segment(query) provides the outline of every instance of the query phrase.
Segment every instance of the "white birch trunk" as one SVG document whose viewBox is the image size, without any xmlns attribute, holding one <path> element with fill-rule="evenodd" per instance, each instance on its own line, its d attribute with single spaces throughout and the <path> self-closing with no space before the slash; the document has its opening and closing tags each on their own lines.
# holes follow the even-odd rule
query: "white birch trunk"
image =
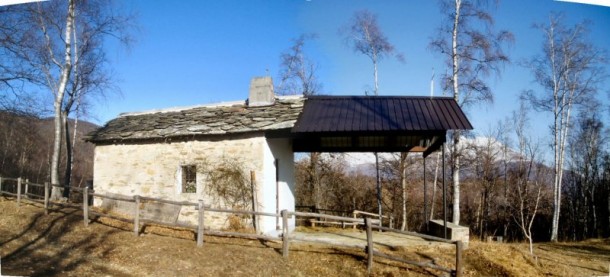
<svg viewBox="0 0 610 277">
<path fill-rule="evenodd" d="M 78 118 L 78 108 L 77 106 L 75 113 L 73 129 L 73 134 L 70 152 L 70 158 L 71 156 L 70 165 L 70 173 L 71 173 L 68 177 L 68 184 L 71 184 L 72 178 L 72 173 L 74 166 L 74 154 L 75 146 L 77 138 Z"/>
<path fill-rule="evenodd" d="M 551 230 L 551 241 L 557 241 L 558 225 L 559 212 L 558 193 L 558 189 L 560 185 L 559 174 L 559 148 L 560 126 L 559 109 L 560 105 L 559 100 L 559 85 L 555 60 L 554 30 L 552 24 L 547 34 L 550 45 L 550 51 L 549 49 L 551 63 L 551 67 L 553 78 L 553 89 L 554 107 L 553 111 L 554 117 L 554 126 L 553 124 L 554 138 L 553 146 L 554 152 L 554 172 L 553 195 L 553 214 Z"/>
<path fill-rule="evenodd" d="M 532 237 L 533 237 L 531 229 L 539 206 L 539 202 L 541 197 L 541 188 L 539 184 L 539 186 L 535 204 L 534 209 L 527 227 L 527 236 L 529 240 L 530 255 L 534 256 L 533 248 L 533 244 Z"/>
<path fill-rule="evenodd" d="M 558 131 L 559 133 L 558 120 L 556 116 L 554 126 L 555 135 L 554 133 L 554 172 L 553 195 L 553 213 L 551 231 L 551 236 L 550 241 L 557 242 L 558 232 L 559 205 L 558 198 L 558 193 L 560 185 L 559 174 L 560 170 L 559 169 L 560 165 L 559 164 L 559 136 Z"/>
<path fill-rule="evenodd" d="M 74 110 L 75 112 L 73 130 L 73 134 L 72 141 L 70 141 L 69 136 L 68 118 L 70 111 L 71 107 L 66 107 L 66 148 L 67 160 L 65 182 L 66 187 L 72 186 L 72 174 L 74 166 L 74 151 L 77 138 L 78 116 L 79 109 L 82 95 L 78 91 L 74 91 L 72 96 L 77 99 L 71 99 L 71 101 L 75 101 L 76 105 Z M 76 24 L 74 24 L 74 20 L 76 16 L 76 11 L 74 12 L 73 23 L 73 37 L 74 55 L 73 76 L 77 83 L 79 80 L 79 74 L 78 70 L 79 62 L 78 44 Z M 69 197 L 70 193 L 68 188 L 64 193 L 64 197 Z"/>
<path fill-rule="evenodd" d="M 378 76 L 377 59 L 377 55 L 374 51 L 373 56 L 374 74 L 374 95 L 377 96 L 378 96 Z"/>
<path fill-rule="evenodd" d="M 429 218 L 429 220 L 433 220 L 434 216 L 436 201 L 437 186 L 438 180 L 438 172 L 440 164 L 440 162 L 439 164 L 441 152 L 438 152 L 437 154 L 435 170 L 433 186 L 433 191 L 432 195 L 431 208 Z"/>
<path fill-rule="evenodd" d="M 554 205 L 552 224 L 551 241 L 556 242 L 558 238 L 559 219 L 561 210 L 561 199 L 562 187 L 563 167 L 565 156 L 565 150 L 570 121 L 571 110 L 574 98 L 575 88 L 570 86 L 569 79 L 570 58 L 565 60 L 565 66 L 566 70 L 559 76 L 554 75 L 554 79 L 555 117 L 555 158 L 556 164 L 555 168 Z M 568 95 L 564 92 L 560 91 L 561 86 L 560 81 L 564 82 L 564 89 L 568 89 Z M 551 28 L 551 46 L 554 50 L 553 30 Z M 553 67 L 555 67 L 555 53 L 553 50 L 552 55 Z M 562 105 L 558 106 L 559 102 Z"/>
<path fill-rule="evenodd" d="M 63 193 L 63 197 L 69 198 L 70 192 L 69 188 L 70 184 L 70 180 L 72 167 L 71 166 L 73 161 L 72 150 L 72 143 L 69 131 L 69 127 L 68 112 L 63 110 L 62 115 L 62 124 L 64 125 L 64 129 L 66 150 L 66 164 L 64 180 L 63 184 L 64 188 Z"/>
<path fill-rule="evenodd" d="M 378 207 L 379 223 L 381 227 L 382 225 L 383 214 L 382 207 L 382 192 L 380 176 L 379 171 L 379 162 L 378 153 L 376 152 L 373 154 L 375 155 L 376 171 L 376 176 L 377 196 Z"/>
<path fill-rule="evenodd" d="M 452 168 L 453 170 L 452 174 L 453 192 L 453 215 L 452 222 L 455 224 L 459 224 L 460 220 L 460 185 L 459 172 L 460 168 L 459 147 L 458 148 L 460 134 L 458 130 L 454 133 L 453 150 L 453 158 L 452 160 L 453 164 Z M 452 70 L 454 99 L 459 104 L 459 82 L 458 78 L 459 64 L 457 44 L 458 38 L 458 31 L 460 12 L 461 4 L 461 0 L 455 0 L 455 14 L 452 35 L 452 53 L 453 63 Z"/>
<path fill-rule="evenodd" d="M 64 64 L 62 68 L 58 89 L 55 95 L 54 106 L 54 134 L 53 151 L 51 169 L 51 183 L 54 185 L 59 185 L 59 168 L 60 154 L 62 139 L 62 104 L 65 92 L 71 73 L 71 42 L 74 13 L 74 0 L 69 0 L 68 7 L 68 12 L 66 20 L 65 43 Z M 62 196 L 61 189 L 53 186 L 51 198 L 55 200 L 59 199 Z"/>
</svg>

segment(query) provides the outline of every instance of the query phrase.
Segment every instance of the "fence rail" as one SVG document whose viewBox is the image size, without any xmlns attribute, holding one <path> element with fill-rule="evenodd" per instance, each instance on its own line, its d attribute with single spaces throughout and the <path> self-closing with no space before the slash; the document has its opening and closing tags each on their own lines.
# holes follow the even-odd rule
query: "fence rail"
<svg viewBox="0 0 610 277">
<path fill-rule="evenodd" d="M 340 219 L 336 218 L 316 217 L 309 218 L 309 222 L 314 228 L 316 224 L 335 225 L 339 225 L 343 228 L 352 225 L 354 230 L 359 226 L 364 226 L 364 218 L 368 217 L 373 219 L 373 224 L 383 226 L 384 219 L 388 224 L 390 228 L 393 228 L 394 220 L 393 216 L 387 216 L 385 215 L 379 216 L 379 214 L 356 210 L 346 211 L 317 208 L 316 206 L 295 206 L 295 210 L 309 210 L 303 213 L 311 213 L 329 215 L 331 215 L 342 218 Z M 350 214 L 354 221 L 345 220 Z M 326 220 L 328 219 L 333 221 Z"/>
<path fill-rule="evenodd" d="M 288 227 L 288 219 L 293 217 L 314 218 L 328 220 L 334 220 L 345 225 L 349 224 L 358 225 L 363 223 L 366 229 L 367 245 L 364 250 L 367 256 L 367 271 L 371 273 L 375 256 L 411 265 L 430 268 L 449 273 L 455 276 L 461 276 L 462 270 L 462 256 L 463 246 L 461 241 L 452 241 L 418 233 L 403 231 L 381 226 L 381 218 L 375 214 L 358 211 L 353 211 L 353 217 L 348 217 L 308 212 L 301 212 L 282 210 L 280 214 L 253 211 L 224 209 L 205 207 L 203 199 L 197 202 L 177 201 L 136 195 L 132 197 L 96 193 L 87 187 L 68 187 L 67 189 L 81 192 L 83 197 L 82 202 L 83 217 L 84 225 L 88 227 L 90 216 L 106 217 L 133 224 L 133 231 L 135 236 L 139 236 L 142 224 L 151 223 L 164 226 L 185 228 L 195 231 L 197 246 L 201 247 L 204 243 L 204 236 L 208 235 L 254 239 L 260 239 L 270 241 L 282 241 L 282 255 L 288 259 L 290 241 L 305 241 L 343 247 L 348 247 L 362 250 L 363 248 L 349 244 L 313 239 L 298 238 L 291 236 Z M 373 229 L 419 237 L 424 239 L 446 243 L 455 244 L 456 250 L 455 269 L 446 268 L 430 263 L 406 260 L 399 257 L 392 256 L 374 249 Z M 212 212 L 275 217 L 282 220 L 282 232 L 281 237 L 274 237 L 261 234 L 244 233 L 212 230 L 204 230 L 204 216 L 205 212 Z M 49 191 L 51 187 L 67 188 L 63 186 L 46 184 L 36 184 L 21 178 L 10 178 L 0 177 L 0 195 L 6 195 L 16 197 L 18 206 L 20 205 L 22 196 L 30 196 L 28 200 L 44 204 L 45 213 L 49 213 L 49 204 L 79 208 L 78 204 L 50 202 Z M 140 205 L 142 201 L 163 203 L 184 206 L 195 206 L 198 213 L 198 221 L 197 225 L 184 224 L 175 222 L 171 223 L 156 220 L 140 218 Z M 135 203 L 134 212 L 131 218 L 90 210 L 90 197 L 104 198 L 127 202 Z M 16 182 L 16 193 L 4 190 L 3 181 Z M 28 192 L 30 187 L 43 188 L 43 195 Z M 356 214 L 371 216 L 362 218 L 356 218 Z M 373 217 L 379 218 L 375 225 Z M 34 199 L 39 196 L 44 199 Z"/>
<path fill-rule="evenodd" d="M 162 203 L 169 204 L 185 206 L 199 206 L 197 205 L 199 204 L 186 201 L 176 201 L 164 199 L 141 196 L 140 195 L 140 200 L 147 201 Z"/>
</svg>

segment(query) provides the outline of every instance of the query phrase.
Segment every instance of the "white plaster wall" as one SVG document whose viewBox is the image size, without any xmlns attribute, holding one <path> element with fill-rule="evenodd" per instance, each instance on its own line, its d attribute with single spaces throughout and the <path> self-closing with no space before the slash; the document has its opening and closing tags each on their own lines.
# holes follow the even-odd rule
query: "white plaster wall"
<svg viewBox="0 0 610 277">
<path fill-rule="evenodd" d="M 295 204 L 294 195 L 294 188 L 295 184 L 294 177 L 294 157 L 290 139 L 267 139 L 264 149 L 264 158 L 262 187 L 260 187 L 260 196 L 259 200 L 261 211 L 275 213 L 284 209 L 294 211 Z M 281 218 L 279 221 L 280 230 L 277 230 L 278 223 L 275 218 L 269 217 L 262 217 L 260 222 L 262 231 L 266 234 L 271 235 L 279 235 L 281 232 Z M 279 179 L 278 186 L 276 189 L 276 170 L 275 159 L 279 159 Z M 293 230 L 295 226 L 295 218 L 289 219 L 289 230 Z M 276 191 L 279 187 L 279 208 L 276 204 Z"/>
<path fill-rule="evenodd" d="M 252 134 L 221 140 L 204 140 L 162 143 L 101 145 L 96 146 L 95 150 L 94 173 L 94 188 L 97 193 L 105 194 L 138 195 L 174 200 L 195 202 L 199 199 L 204 199 L 205 204 L 217 207 L 218 203 L 214 203 L 213 199 L 204 193 L 205 180 L 198 168 L 197 179 L 197 194 L 182 193 L 180 185 L 180 165 L 199 164 L 205 162 L 213 163 L 223 159 L 231 159 L 239 161 L 244 165 L 243 169 L 247 174 L 251 169 L 257 173 L 257 183 L 261 183 L 266 174 L 262 174 L 268 167 L 263 161 L 269 150 L 266 139 L 260 134 Z M 226 227 L 226 214 L 208 212 L 205 216 L 206 227 L 217 229 Z M 196 224 L 197 212 L 192 207 L 183 207 L 179 216 L 178 221 Z M 101 205 L 100 201 L 96 198 L 95 205 Z"/>
</svg>

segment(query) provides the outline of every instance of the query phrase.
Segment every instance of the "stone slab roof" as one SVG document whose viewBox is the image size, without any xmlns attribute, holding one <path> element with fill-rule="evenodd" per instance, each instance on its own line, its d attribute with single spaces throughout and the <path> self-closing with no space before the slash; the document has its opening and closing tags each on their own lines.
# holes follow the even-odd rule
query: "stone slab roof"
<svg viewBox="0 0 610 277">
<path fill-rule="evenodd" d="M 274 105 L 266 106 L 249 107 L 244 103 L 211 105 L 179 109 L 172 109 L 138 113 L 123 114 L 109 122 L 104 126 L 89 134 L 87 140 L 95 143 L 128 140 L 142 140 L 204 135 L 221 135 L 285 129 L 292 128 L 303 108 L 304 97 L 277 97 Z"/>
</svg>

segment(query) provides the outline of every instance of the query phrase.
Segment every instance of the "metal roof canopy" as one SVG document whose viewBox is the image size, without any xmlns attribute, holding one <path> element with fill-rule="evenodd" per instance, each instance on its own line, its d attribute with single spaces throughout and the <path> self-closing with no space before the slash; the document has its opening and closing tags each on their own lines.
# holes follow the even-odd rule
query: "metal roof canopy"
<svg viewBox="0 0 610 277">
<path fill-rule="evenodd" d="M 472 126 L 463 112 L 454 99 L 449 97 L 380 96 L 315 96 L 307 98 L 303 109 L 290 133 L 293 138 L 293 151 L 298 152 L 423 152 L 424 157 L 437 150 L 444 144 L 447 130 L 470 130 Z"/>
</svg>

